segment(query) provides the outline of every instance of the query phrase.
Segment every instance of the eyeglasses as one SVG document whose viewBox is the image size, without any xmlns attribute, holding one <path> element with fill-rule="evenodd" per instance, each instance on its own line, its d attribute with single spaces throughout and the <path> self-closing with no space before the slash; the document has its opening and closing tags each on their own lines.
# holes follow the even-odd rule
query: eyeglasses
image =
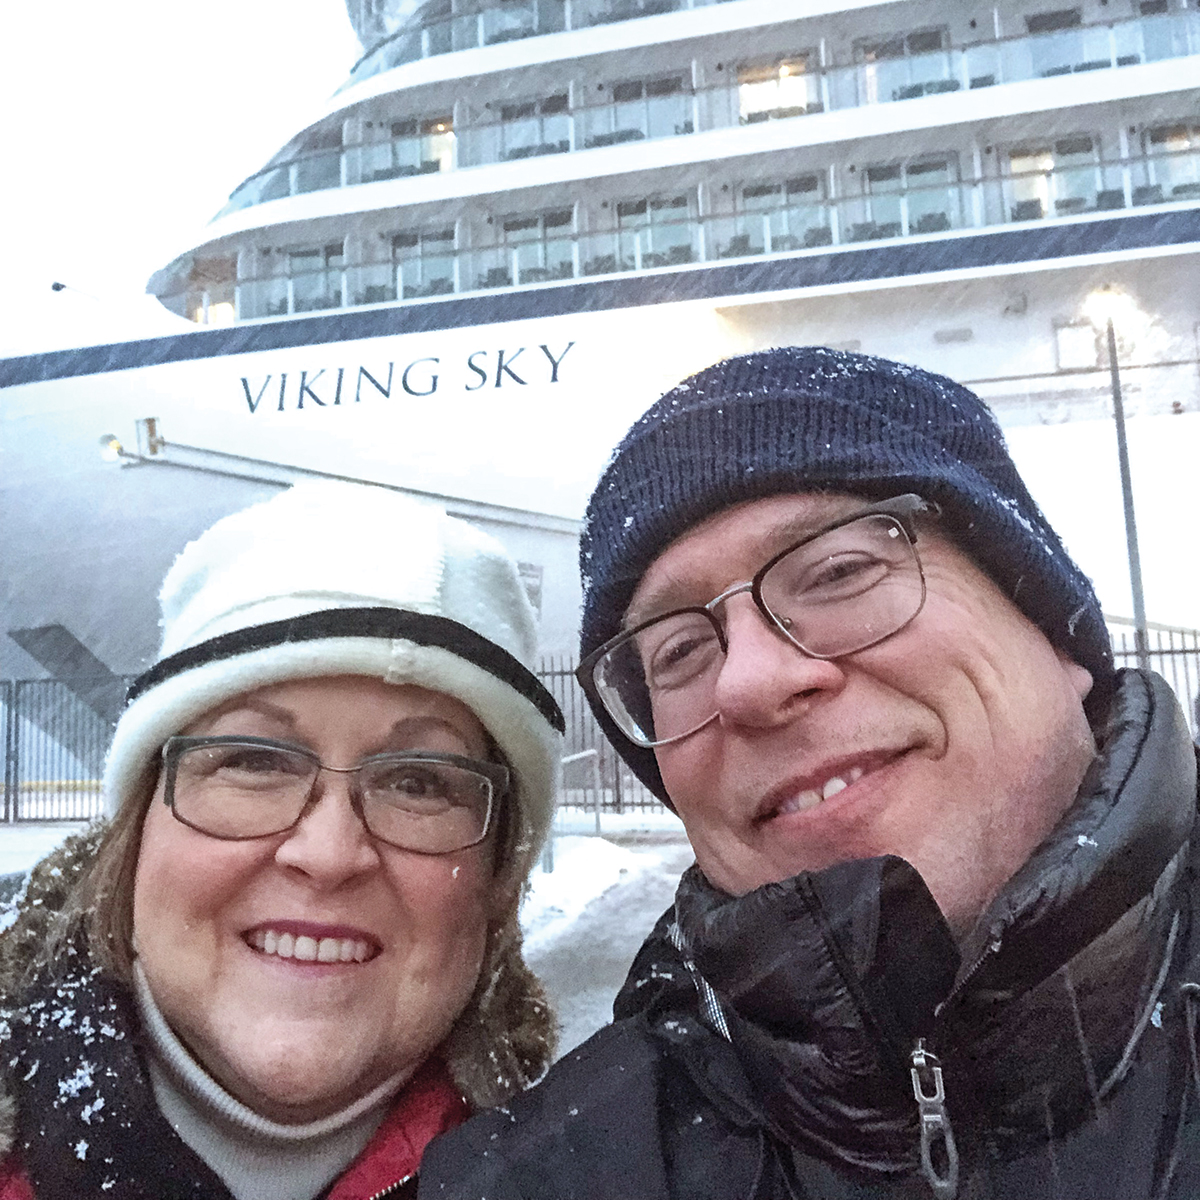
<svg viewBox="0 0 1200 1200">
<path fill-rule="evenodd" d="M 510 785 L 507 767 L 454 754 L 404 751 L 370 756 L 351 768 L 328 767 L 304 747 L 263 738 L 227 736 L 196 737 L 174 736 L 164 744 L 165 802 L 179 821 L 193 829 L 221 840 L 249 840 L 283 833 L 295 827 L 313 805 L 317 777 L 321 770 L 351 776 L 350 803 L 371 836 L 388 845 L 424 854 L 446 854 L 475 845 L 486 838 L 494 812 Z"/>
<path fill-rule="evenodd" d="M 729 647 L 724 625 L 716 610 L 733 596 L 748 591 L 764 618 L 796 647 L 812 658 L 831 659 L 873 646 L 907 626 L 921 610 L 925 599 L 925 581 L 915 546 L 915 517 L 938 515 L 939 507 L 912 493 L 869 506 L 800 540 L 769 559 L 750 581 L 734 584 L 705 605 L 681 608 L 643 621 L 606 642 L 583 660 L 575 674 L 588 696 L 608 713 L 623 734 L 636 744 L 647 748 L 677 742 L 717 717 L 716 684 Z"/>
</svg>

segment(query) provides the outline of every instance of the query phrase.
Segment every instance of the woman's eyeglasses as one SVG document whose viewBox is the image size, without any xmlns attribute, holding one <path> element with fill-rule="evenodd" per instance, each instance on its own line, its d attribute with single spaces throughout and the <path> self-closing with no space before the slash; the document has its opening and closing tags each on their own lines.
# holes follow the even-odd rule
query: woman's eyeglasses
<svg viewBox="0 0 1200 1200">
<path fill-rule="evenodd" d="M 919 614 L 925 599 L 925 581 L 915 546 L 915 517 L 938 515 L 938 506 L 912 493 L 870 506 L 791 545 L 767 561 L 750 581 L 735 584 L 706 604 L 674 610 L 641 622 L 613 638 L 583 659 L 576 673 L 583 689 L 605 709 L 624 735 L 639 746 L 652 747 L 676 741 L 698 730 L 717 716 L 716 685 L 728 648 L 721 608 L 732 596 L 748 591 L 764 618 L 801 651 L 813 658 L 831 659 L 870 647 L 901 630 Z"/>
<path fill-rule="evenodd" d="M 454 754 L 405 751 L 373 755 L 347 768 L 325 766 L 311 751 L 296 745 L 262 738 L 227 736 L 193 737 L 175 736 L 164 743 L 165 801 L 179 821 L 198 831 L 222 840 L 246 840 L 284 833 L 297 825 L 314 802 L 316 780 L 321 770 L 351 776 L 350 802 L 371 836 L 397 848 L 425 854 L 446 854 L 475 845 L 486 837 L 495 811 L 510 785 L 507 767 Z"/>
</svg>

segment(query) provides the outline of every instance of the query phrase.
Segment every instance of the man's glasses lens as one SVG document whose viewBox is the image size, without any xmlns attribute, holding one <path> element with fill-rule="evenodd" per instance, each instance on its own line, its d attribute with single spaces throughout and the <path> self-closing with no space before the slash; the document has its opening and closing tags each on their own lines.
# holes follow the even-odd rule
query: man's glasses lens
<svg viewBox="0 0 1200 1200">
<path fill-rule="evenodd" d="M 924 583 L 914 549 L 900 524 L 890 516 L 870 515 L 831 531 L 780 556 L 758 579 L 763 605 L 788 637 L 813 657 L 832 657 L 859 650 L 893 633 L 915 616 L 924 599 Z"/>
<path fill-rule="evenodd" d="M 833 658 L 871 646 L 903 628 L 921 610 L 926 592 L 917 554 L 901 522 L 887 513 L 874 512 L 858 517 L 796 545 L 768 562 L 748 587 L 759 606 L 783 635 L 811 657 Z M 725 659 L 725 638 L 718 604 L 670 612 L 636 627 L 609 645 L 593 664 L 591 680 L 597 696 L 624 733 L 639 745 L 654 746 L 688 735 L 716 715 L 716 683 Z"/>
<path fill-rule="evenodd" d="M 180 821 L 211 836 L 232 840 L 260 837 L 285 831 L 297 823 L 308 806 L 321 765 L 314 756 L 299 748 L 266 740 L 172 738 L 166 745 L 167 801 Z M 354 801 L 371 835 L 391 845 L 427 853 L 446 853 L 475 844 L 485 837 L 503 767 L 454 756 L 406 752 L 372 756 L 351 769 L 337 772 L 352 775 Z"/>
</svg>

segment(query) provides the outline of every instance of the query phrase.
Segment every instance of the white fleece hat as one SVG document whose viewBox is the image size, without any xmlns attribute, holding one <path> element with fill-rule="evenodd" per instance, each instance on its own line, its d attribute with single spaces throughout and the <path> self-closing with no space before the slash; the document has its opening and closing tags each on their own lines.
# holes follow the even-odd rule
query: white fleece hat
<svg viewBox="0 0 1200 1200">
<path fill-rule="evenodd" d="M 108 755 L 103 784 L 107 812 L 114 814 L 166 740 L 205 713 L 238 694 L 287 680 L 356 673 L 396 684 L 415 684 L 456 697 L 474 711 L 512 767 L 518 824 L 515 869 L 525 872 L 545 839 L 553 814 L 563 717 L 553 698 L 532 671 L 537 641 L 533 613 L 513 561 L 494 539 L 437 508 L 385 488 L 329 482 L 303 482 L 273 498 L 222 519 L 184 548 L 166 575 L 160 594 L 163 640 L 156 664 L 133 682 Z"/>
</svg>

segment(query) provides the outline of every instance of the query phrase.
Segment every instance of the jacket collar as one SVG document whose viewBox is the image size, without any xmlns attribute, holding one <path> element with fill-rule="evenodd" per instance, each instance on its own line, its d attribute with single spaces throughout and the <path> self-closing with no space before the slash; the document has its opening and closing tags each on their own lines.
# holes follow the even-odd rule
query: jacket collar
<svg viewBox="0 0 1200 1200">
<path fill-rule="evenodd" d="M 1171 689 L 1154 675 L 1124 672 L 1100 750 L 1069 813 L 990 907 L 959 950 L 918 873 L 897 857 L 848 862 L 732 898 L 709 886 L 695 867 L 682 880 L 675 909 L 683 944 L 722 1005 L 732 1041 L 769 1127 L 787 1142 L 835 1160 L 889 1173 L 913 1168 L 919 1142 L 908 1059 L 918 1037 L 942 1055 L 949 1112 L 963 1126 L 980 1130 L 1004 1154 L 1080 1125 L 1124 1078 L 1159 998 L 1170 957 L 1178 948 L 1180 889 L 1196 807 L 1196 759 Z"/>
</svg>

